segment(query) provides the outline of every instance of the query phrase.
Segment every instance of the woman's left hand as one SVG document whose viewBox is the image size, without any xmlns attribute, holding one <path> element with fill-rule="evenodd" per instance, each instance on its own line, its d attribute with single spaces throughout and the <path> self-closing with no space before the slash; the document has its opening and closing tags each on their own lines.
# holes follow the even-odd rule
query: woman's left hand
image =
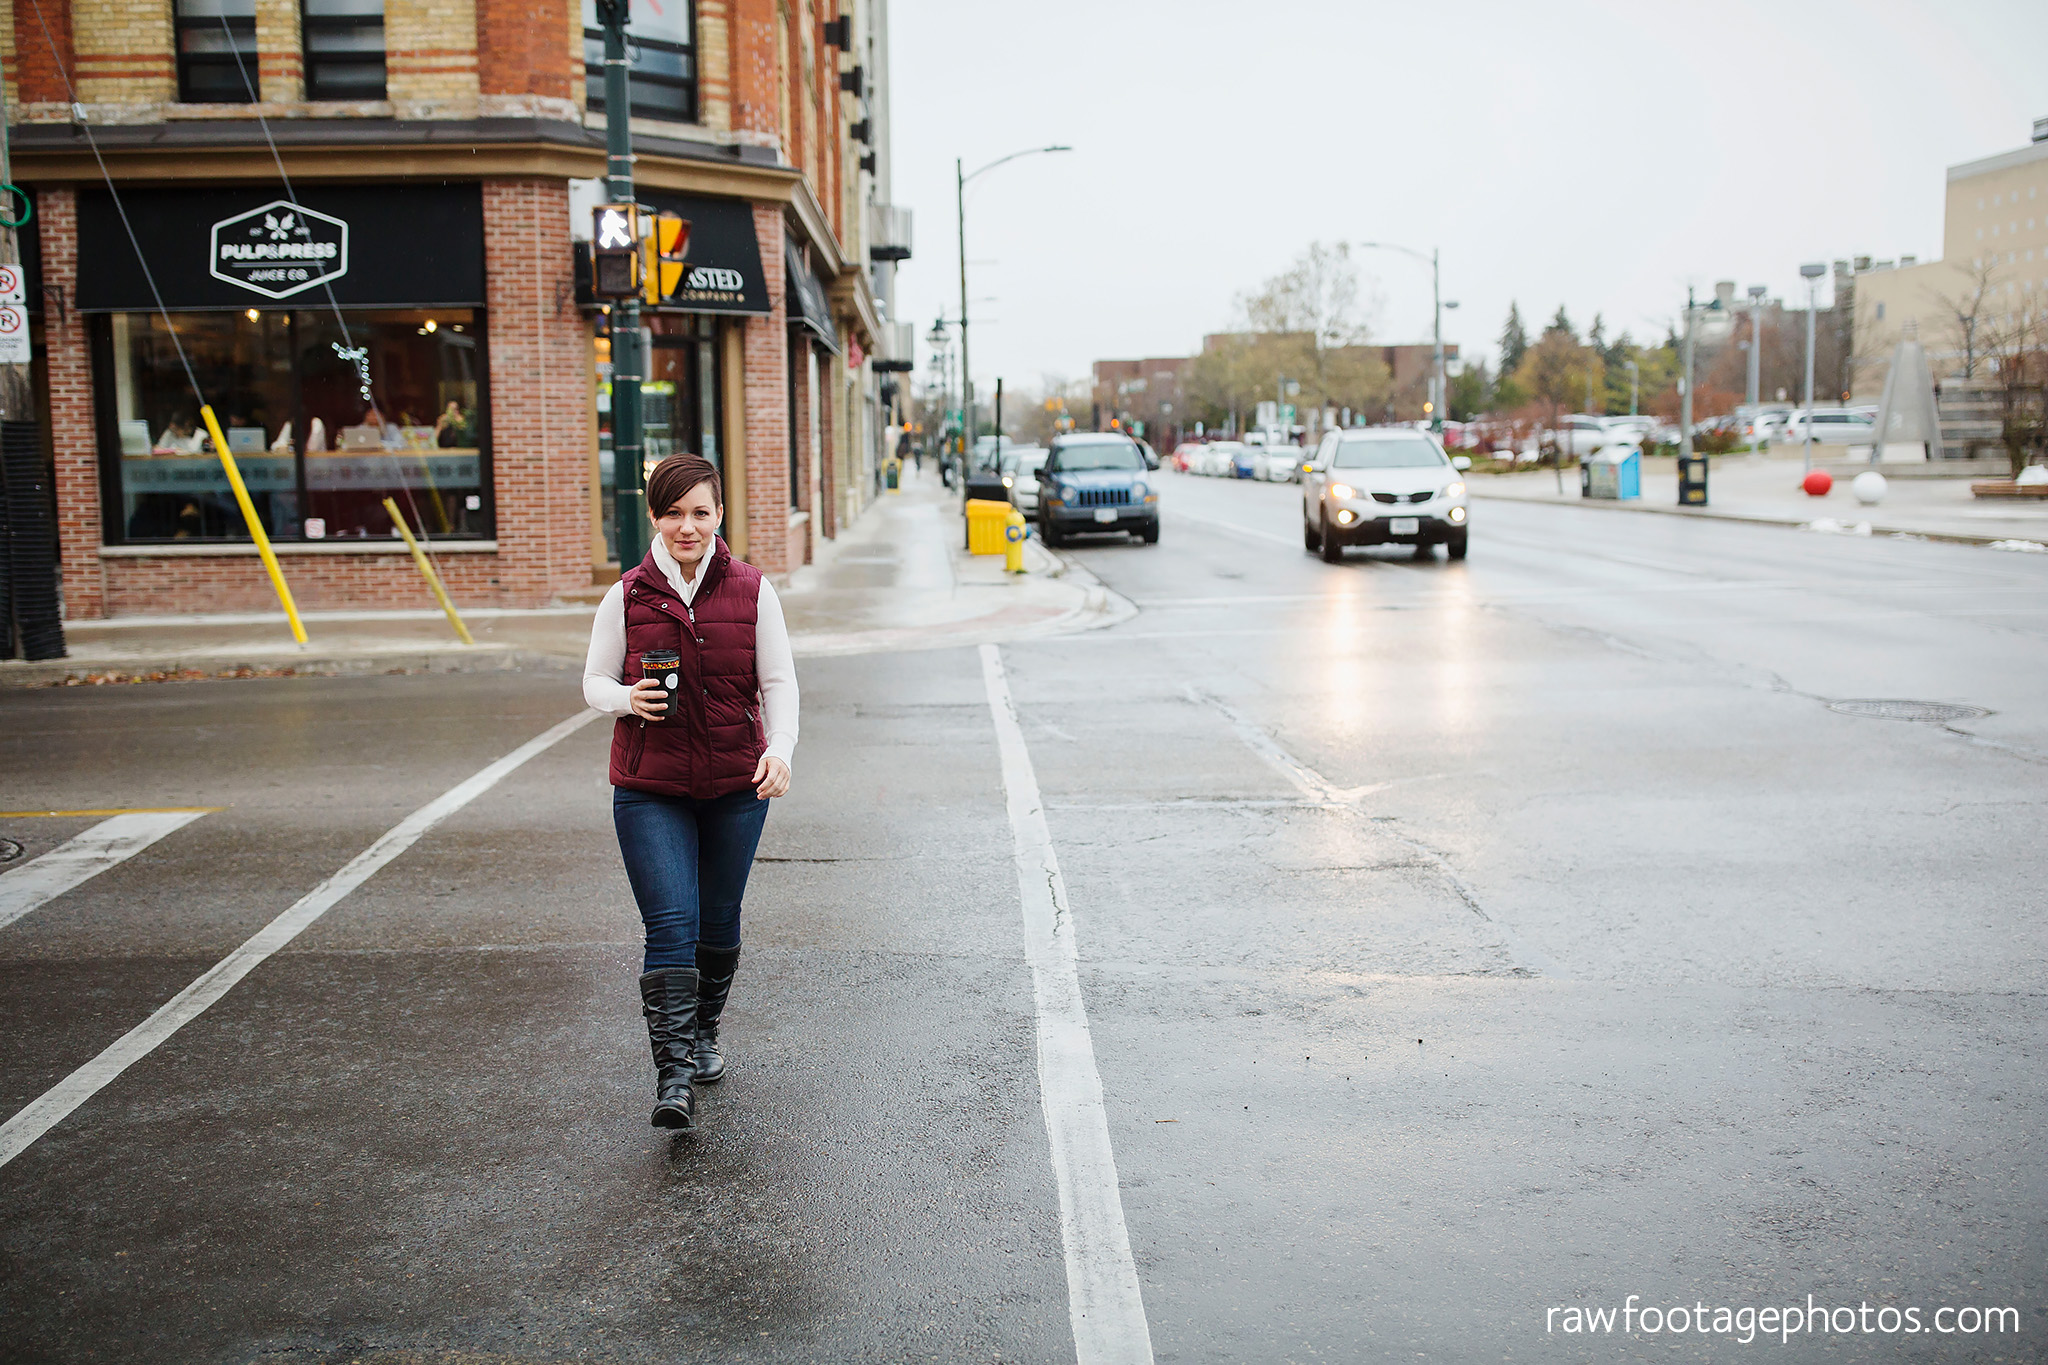
<svg viewBox="0 0 2048 1365">
<path fill-rule="evenodd" d="M 781 759 L 764 755 L 757 766 L 754 778 L 757 794 L 762 800 L 786 795 L 790 787 L 791 775 L 788 765 Z"/>
</svg>

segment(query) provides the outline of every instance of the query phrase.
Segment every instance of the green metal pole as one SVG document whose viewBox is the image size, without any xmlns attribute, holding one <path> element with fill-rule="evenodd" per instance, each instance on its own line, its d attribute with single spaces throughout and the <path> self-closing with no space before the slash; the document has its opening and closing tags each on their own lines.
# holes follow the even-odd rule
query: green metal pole
<svg viewBox="0 0 2048 1365">
<path fill-rule="evenodd" d="M 615 476 L 615 516 L 617 545 L 622 572 L 639 564 L 648 552 L 651 536 L 644 491 L 644 418 L 641 393 L 646 366 L 638 297 L 614 301 L 611 306 L 612 423 Z M 598 0 L 598 13 L 604 32 L 608 191 L 611 203 L 635 203 L 630 117 L 629 63 L 625 49 L 630 0 Z"/>
</svg>

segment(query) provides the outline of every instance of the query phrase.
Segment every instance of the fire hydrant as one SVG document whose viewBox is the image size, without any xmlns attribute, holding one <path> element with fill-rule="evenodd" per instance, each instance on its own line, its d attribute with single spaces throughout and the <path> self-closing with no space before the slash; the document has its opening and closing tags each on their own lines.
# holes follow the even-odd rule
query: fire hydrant
<svg viewBox="0 0 2048 1365">
<path fill-rule="evenodd" d="M 1024 545 L 1027 535 L 1027 521 L 1021 513 L 1013 507 L 1005 520 L 1006 556 L 1006 573 L 1025 573 L 1023 559 Z"/>
</svg>

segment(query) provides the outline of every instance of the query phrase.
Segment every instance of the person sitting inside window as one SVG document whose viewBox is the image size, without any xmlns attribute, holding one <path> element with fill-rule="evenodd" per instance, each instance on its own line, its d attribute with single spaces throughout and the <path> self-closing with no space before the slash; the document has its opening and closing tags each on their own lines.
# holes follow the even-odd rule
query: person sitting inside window
<svg viewBox="0 0 2048 1365">
<path fill-rule="evenodd" d="M 154 448 L 159 451 L 177 453 L 199 453 L 206 449 L 205 437 L 196 431 L 190 417 L 175 416 L 169 422 L 165 430 L 155 443 Z"/>
</svg>

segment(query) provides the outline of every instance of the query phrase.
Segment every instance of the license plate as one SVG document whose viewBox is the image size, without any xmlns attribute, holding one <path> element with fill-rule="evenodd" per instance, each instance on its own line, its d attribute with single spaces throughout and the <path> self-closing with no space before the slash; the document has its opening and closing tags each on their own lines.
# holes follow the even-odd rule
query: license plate
<svg viewBox="0 0 2048 1365">
<path fill-rule="evenodd" d="M 1411 535 L 1419 533 L 1419 519 L 1412 517 L 1392 518 L 1389 523 L 1389 533 L 1393 535 Z"/>
<path fill-rule="evenodd" d="M 1113 523 L 1117 520 L 1118 512 L 1112 508 L 1097 508 L 1094 513 L 1094 519 L 1099 523 Z"/>
</svg>

